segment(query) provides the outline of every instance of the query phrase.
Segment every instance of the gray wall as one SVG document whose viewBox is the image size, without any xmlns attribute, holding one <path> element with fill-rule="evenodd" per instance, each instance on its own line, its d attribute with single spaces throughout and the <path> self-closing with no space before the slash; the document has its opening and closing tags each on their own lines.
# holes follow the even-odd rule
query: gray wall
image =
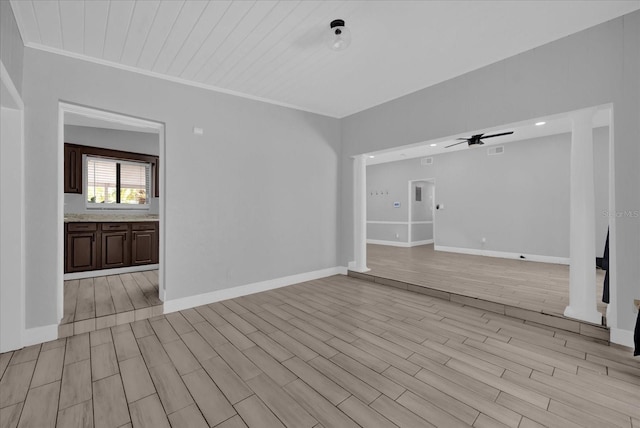
<svg viewBox="0 0 640 428">
<path fill-rule="evenodd" d="M 81 126 L 65 125 L 64 130 L 64 142 L 88 146 L 104 148 L 158 156 L 159 152 L 159 138 L 158 134 Z M 64 194 L 64 213 L 85 213 L 90 212 L 95 213 L 96 209 L 87 209 L 84 194 Z M 117 210 L 118 213 L 139 214 L 159 214 L 159 198 L 151 197 L 149 210 Z"/>
<path fill-rule="evenodd" d="M 419 221 L 432 221 L 434 209 L 433 202 L 433 183 L 426 181 L 414 181 L 412 184 L 410 196 L 411 200 L 411 218 L 412 222 Z M 421 191 L 421 201 L 416 201 L 416 191 L 419 187 Z"/>
<path fill-rule="evenodd" d="M 436 179 L 436 204 L 444 204 L 445 210 L 436 210 L 436 245 L 442 246 L 569 258 L 569 178 L 571 134 L 566 133 L 505 144 L 504 154 L 488 156 L 486 146 L 433 156 L 433 165 L 422 165 L 419 158 L 376 165 L 367 167 L 367 180 L 388 188 L 390 192 L 407 201 L 408 181 L 427 177 Z M 607 218 L 602 213 L 608 210 L 608 153 L 609 127 L 594 128 L 594 170 L 596 179 L 596 251 L 601 255 L 606 236 Z M 381 220 L 393 215 L 393 207 L 368 207 L 368 214 Z M 485 244 L 480 240 L 486 238 Z"/>
<path fill-rule="evenodd" d="M 343 156 L 342 173 L 341 260 L 343 264 L 353 259 L 353 165 L 352 156 L 431 140 L 468 132 L 609 103 L 613 103 L 615 142 L 615 208 L 618 212 L 640 210 L 640 142 L 640 10 L 463 75 L 342 119 Z M 635 320 L 633 298 L 640 298 L 640 217 L 622 216 L 616 220 L 617 230 L 612 243 L 615 247 L 617 270 L 611 274 L 618 283 L 616 317 L 618 328 L 632 330 Z"/>
<path fill-rule="evenodd" d="M 411 235 L 411 241 L 414 242 L 429 240 L 433 239 L 433 224 L 412 224 Z"/>
<path fill-rule="evenodd" d="M 399 242 L 406 243 L 408 242 L 408 224 L 389 224 L 367 223 L 367 239 Z"/>
<path fill-rule="evenodd" d="M 64 125 L 64 136 L 65 142 L 75 144 L 112 149 L 150 155 L 159 156 L 159 139 L 158 134 L 154 133 L 127 131 L 122 130 L 71 125 Z"/>
<path fill-rule="evenodd" d="M 13 83 L 20 94 L 22 93 L 23 56 L 24 48 L 22 39 L 9 1 L 2 0 L 0 3 L 0 59 L 4 65 Z"/>
<path fill-rule="evenodd" d="M 166 167 L 164 198 L 166 202 L 165 225 L 166 273 L 165 280 L 168 299 L 175 299 L 251 283 L 337 266 L 338 202 L 340 139 L 340 124 L 338 120 L 188 86 L 32 49 L 26 47 L 23 97 L 25 102 L 26 190 L 26 205 L 26 303 L 27 328 L 56 323 L 55 307 L 59 224 L 57 218 L 59 190 L 56 184 L 62 173 L 62 150 L 57 141 L 59 100 L 165 123 L 166 150 L 161 155 Z M 192 134 L 193 126 L 204 127 L 204 137 Z"/>
</svg>

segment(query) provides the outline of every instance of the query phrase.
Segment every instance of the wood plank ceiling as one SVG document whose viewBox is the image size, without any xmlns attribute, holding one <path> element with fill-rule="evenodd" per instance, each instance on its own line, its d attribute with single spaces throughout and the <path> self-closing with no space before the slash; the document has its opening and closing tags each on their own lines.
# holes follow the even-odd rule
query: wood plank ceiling
<svg viewBox="0 0 640 428">
<path fill-rule="evenodd" d="M 98 60 L 184 80 L 215 89 L 237 93 L 336 117 L 343 117 L 532 48 L 639 8 L 638 1 L 559 1 L 542 3 L 534 1 L 503 2 L 385 1 L 247 1 L 67 0 L 51 1 L 11 0 L 25 45 Z M 343 52 L 333 52 L 324 45 L 322 39 L 330 21 L 337 18 L 345 19 L 353 34 L 353 45 Z"/>
</svg>

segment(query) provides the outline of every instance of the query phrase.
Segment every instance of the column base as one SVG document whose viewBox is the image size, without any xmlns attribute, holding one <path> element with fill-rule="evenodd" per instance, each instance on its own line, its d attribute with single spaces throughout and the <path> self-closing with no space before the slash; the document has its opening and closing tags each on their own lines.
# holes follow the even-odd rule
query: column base
<svg viewBox="0 0 640 428">
<path fill-rule="evenodd" d="M 355 272 L 363 273 L 369 271 L 371 270 L 365 265 L 363 267 L 362 265 L 358 265 L 355 261 L 351 261 L 349 262 L 348 263 L 348 270 Z"/>
<path fill-rule="evenodd" d="M 602 323 L 602 314 L 597 311 L 579 311 L 574 308 L 567 306 L 564 312 L 564 316 L 588 322 L 599 325 L 603 324 Z"/>
</svg>

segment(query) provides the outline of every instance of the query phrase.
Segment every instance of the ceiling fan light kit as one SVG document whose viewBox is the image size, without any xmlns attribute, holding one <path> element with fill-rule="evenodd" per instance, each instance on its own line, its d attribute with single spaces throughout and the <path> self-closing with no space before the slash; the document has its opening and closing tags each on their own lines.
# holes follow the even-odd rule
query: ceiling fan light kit
<svg viewBox="0 0 640 428">
<path fill-rule="evenodd" d="M 351 39 L 351 33 L 349 29 L 345 25 L 344 20 L 340 19 L 334 19 L 330 24 L 329 32 L 326 33 L 326 43 L 329 48 L 335 51 L 340 51 L 346 49 L 350 45 Z"/>
</svg>

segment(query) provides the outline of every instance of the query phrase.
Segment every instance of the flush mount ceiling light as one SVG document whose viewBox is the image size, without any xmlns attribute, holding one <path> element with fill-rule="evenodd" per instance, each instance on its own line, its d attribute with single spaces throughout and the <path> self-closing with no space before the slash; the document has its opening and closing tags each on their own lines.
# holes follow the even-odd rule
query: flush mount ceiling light
<svg viewBox="0 0 640 428">
<path fill-rule="evenodd" d="M 341 19 L 334 19 L 330 24 L 330 29 L 326 36 L 326 42 L 329 48 L 336 51 L 340 51 L 346 49 L 349 45 L 351 41 L 351 34 L 349 29 L 345 27 L 345 22 Z"/>
<path fill-rule="evenodd" d="M 541 121 L 534 124 L 537 126 L 541 126 L 546 124 L 546 122 L 545 121 Z"/>
</svg>

